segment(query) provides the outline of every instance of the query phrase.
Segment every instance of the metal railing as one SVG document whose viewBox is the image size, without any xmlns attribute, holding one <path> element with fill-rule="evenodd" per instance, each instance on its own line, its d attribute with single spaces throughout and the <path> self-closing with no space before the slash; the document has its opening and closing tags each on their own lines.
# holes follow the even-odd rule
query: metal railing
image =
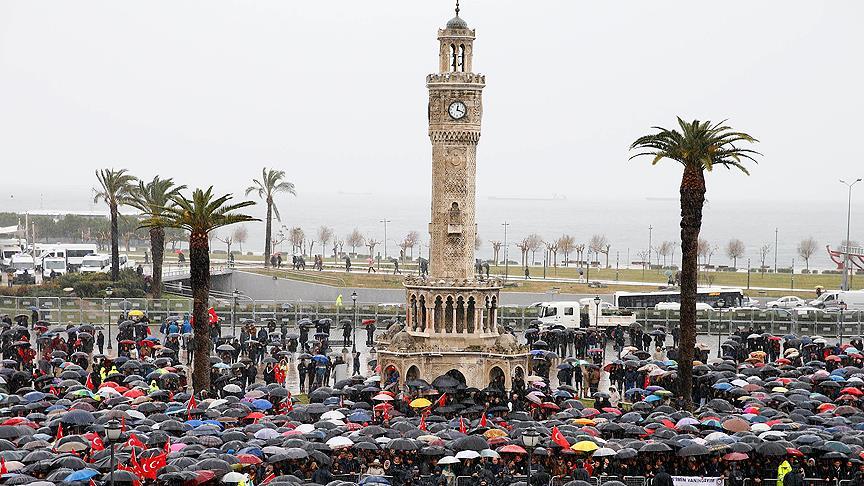
<svg viewBox="0 0 864 486">
<path fill-rule="evenodd" d="M 156 324 L 171 315 L 183 315 L 191 312 L 192 301 L 188 298 L 176 297 L 162 299 L 128 298 L 91 299 L 72 297 L 21 297 L 1 296 L 0 301 L 0 314 L 30 314 L 35 308 L 41 319 L 53 323 L 101 323 L 116 322 L 122 311 L 142 310 Z M 800 315 L 789 315 L 760 310 L 740 311 L 699 311 L 697 317 L 697 333 L 724 338 L 730 333 L 751 328 L 758 333 L 767 332 L 776 335 L 794 334 L 819 335 L 827 338 L 864 335 L 864 311 L 850 311 L 828 313 L 811 311 Z M 293 323 L 302 317 L 340 319 L 353 317 L 354 311 L 351 302 L 338 306 L 333 302 L 282 300 L 259 300 L 213 291 L 211 295 L 211 304 L 223 320 L 223 326 L 245 319 L 260 322 L 271 319 Z M 645 331 L 662 326 L 669 332 L 679 324 L 679 311 L 643 309 L 634 311 L 637 321 Z M 357 320 L 373 319 L 379 322 L 405 315 L 405 304 L 357 303 Z M 521 330 L 538 317 L 538 308 L 527 306 L 501 306 L 499 310 L 499 322 L 513 325 L 515 329 Z"/>
</svg>

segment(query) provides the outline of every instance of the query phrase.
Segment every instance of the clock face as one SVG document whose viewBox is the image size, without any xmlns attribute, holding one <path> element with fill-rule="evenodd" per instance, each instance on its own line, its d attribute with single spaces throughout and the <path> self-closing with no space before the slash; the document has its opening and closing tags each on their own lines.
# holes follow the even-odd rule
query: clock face
<svg viewBox="0 0 864 486">
<path fill-rule="evenodd" d="M 459 101 L 454 101 L 449 105 L 448 112 L 451 117 L 455 120 L 458 120 L 464 117 L 467 113 L 467 108 L 463 102 Z"/>
</svg>

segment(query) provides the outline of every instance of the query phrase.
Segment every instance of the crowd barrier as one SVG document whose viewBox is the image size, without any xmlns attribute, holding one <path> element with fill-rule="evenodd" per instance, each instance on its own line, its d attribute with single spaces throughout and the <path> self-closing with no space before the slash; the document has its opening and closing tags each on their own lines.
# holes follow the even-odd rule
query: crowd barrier
<svg viewBox="0 0 864 486">
<path fill-rule="evenodd" d="M 752 328 L 757 333 L 813 335 L 832 337 L 864 335 L 864 311 L 823 312 L 812 311 L 793 313 L 754 309 L 733 311 L 697 311 L 697 333 L 725 339 L 730 333 Z M 152 322 L 159 323 L 169 316 L 191 313 L 191 299 L 180 297 L 161 299 L 130 298 L 24 297 L 1 296 L 0 301 L 0 314 L 30 314 L 34 308 L 42 320 L 57 324 L 89 322 L 96 324 L 116 323 L 121 311 L 140 310 L 146 312 Z M 338 306 L 335 302 L 280 300 L 255 300 L 242 295 L 220 294 L 213 291 L 210 303 L 222 318 L 222 326 L 236 326 L 247 320 L 261 323 L 271 319 L 290 326 L 303 316 L 332 319 L 336 322 L 346 318 L 359 320 L 373 319 L 380 323 L 386 319 L 404 318 L 406 305 L 398 303 L 390 304 L 357 302 L 356 310 L 349 300 Z M 633 311 L 637 322 L 646 330 L 662 327 L 670 331 L 679 325 L 680 313 L 674 310 L 637 309 Z M 538 317 L 539 308 L 528 306 L 500 306 L 499 311 L 500 322 L 513 325 L 518 332 Z"/>
</svg>

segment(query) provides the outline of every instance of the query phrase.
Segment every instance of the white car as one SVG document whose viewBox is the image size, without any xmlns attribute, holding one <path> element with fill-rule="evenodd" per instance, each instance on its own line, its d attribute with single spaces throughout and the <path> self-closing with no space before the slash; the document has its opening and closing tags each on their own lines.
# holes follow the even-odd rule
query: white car
<svg viewBox="0 0 864 486">
<path fill-rule="evenodd" d="M 806 301 L 796 296 L 785 296 L 776 300 L 767 302 L 766 307 L 771 308 L 781 308 L 788 309 L 805 306 L 807 303 Z"/>
<path fill-rule="evenodd" d="M 655 305 L 655 310 L 671 310 L 676 311 L 680 310 L 681 303 L 677 302 L 662 302 Z M 708 311 L 715 309 L 709 304 L 701 302 L 696 302 L 696 311 Z"/>
</svg>

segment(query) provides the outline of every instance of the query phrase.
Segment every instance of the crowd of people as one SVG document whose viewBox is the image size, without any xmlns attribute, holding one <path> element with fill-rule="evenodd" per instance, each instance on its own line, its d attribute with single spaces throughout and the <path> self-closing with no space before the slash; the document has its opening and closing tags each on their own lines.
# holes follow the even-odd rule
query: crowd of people
<svg viewBox="0 0 864 486">
<path fill-rule="evenodd" d="M 457 484 L 502 485 L 516 483 L 585 485 L 577 482 L 600 477 L 604 483 L 636 476 L 659 486 L 672 485 L 672 476 L 719 477 L 734 485 L 782 480 L 785 486 L 801 486 L 803 478 L 864 484 L 861 456 L 864 445 L 864 358 L 860 338 L 841 345 L 816 336 L 774 336 L 745 328 L 722 343 L 720 357 L 710 358 L 702 351 L 694 370 L 694 412 L 685 411 L 678 390 L 674 345 L 667 349 L 666 330 L 613 329 L 600 333 L 530 327 L 525 334 L 532 357 L 530 375 L 513 377 L 510 391 L 499 379 L 482 390 L 466 387 L 456 373 L 409 381 L 404 387 L 375 375 L 375 361 L 360 363 L 347 333 L 338 345 L 329 336 L 342 330 L 327 319 L 304 318 L 289 330 L 276 330 L 275 322 L 243 323 L 237 340 L 215 329 L 210 388 L 191 395 L 190 371 L 179 355 L 186 346 L 185 319 L 178 315 L 157 328 L 142 315 L 128 313 L 118 327 L 118 356 L 97 353 L 100 328 L 89 324 L 53 328 L 26 315 L 3 317 L 0 411 L 0 484 L 165 484 L 332 484 L 452 485 Z M 116 441 L 115 467 L 111 467 L 108 433 L 119 421 L 122 432 Z M 367 322 L 367 344 L 374 344 L 374 326 Z"/>
</svg>

